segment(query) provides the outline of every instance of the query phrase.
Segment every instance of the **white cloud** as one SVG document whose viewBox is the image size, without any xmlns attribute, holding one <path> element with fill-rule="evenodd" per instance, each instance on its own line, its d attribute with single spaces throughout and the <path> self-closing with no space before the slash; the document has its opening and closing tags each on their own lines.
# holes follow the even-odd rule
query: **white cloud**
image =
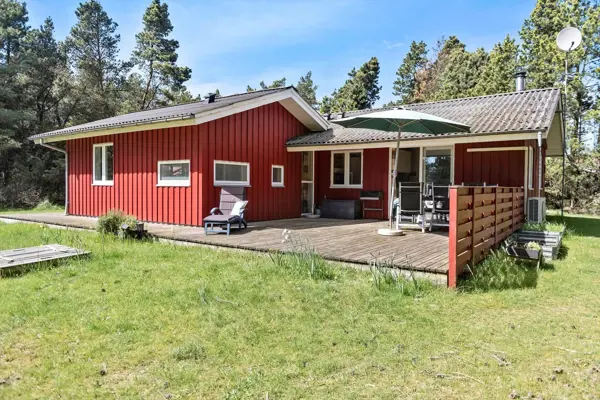
<svg viewBox="0 0 600 400">
<path fill-rule="evenodd" d="M 398 48 L 404 46 L 404 43 L 402 42 L 392 42 L 385 40 L 383 42 L 384 46 L 388 49 L 393 49 Z"/>
</svg>

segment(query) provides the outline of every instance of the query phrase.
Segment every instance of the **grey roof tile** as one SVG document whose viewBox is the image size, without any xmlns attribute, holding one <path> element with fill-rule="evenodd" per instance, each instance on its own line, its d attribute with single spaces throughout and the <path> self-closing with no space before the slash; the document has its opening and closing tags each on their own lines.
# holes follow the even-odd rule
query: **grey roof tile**
<svg viewBox="0 0 600 400">
<path fill-rule="evenodd" d="M 545 131 L 550 128 L 560 96 L 560 90 L 556 88 L 549 88 L 475 97 L 424 103 L 418 103 L 401 106 L 407 109 L 427 113 L 469 125 L 471 129 L 467 135 L 473 135 Z M 329 117 L 332 126 L 330 130 L 308 134 L 290 139 L 287 143 L 288 146 L 299 146 L 393 141 L 397 139 L 397 134 L 383 131 L 354 128 L 344 128 L 336 124 L 334 120 L 342 118 L 342 113 L 333 113 Z M 366 114 L 393 108 L 393 107 L 345 112 L 343 116 L 347 117 Z M 409 139 L 429 137 L 429 135 L 404 133 L 402 138 Z M 464 133 L 449 133 L 441 136 L 448 136 L 465 135 Z"/>
<path fill-rule="evenodd" d="M 220 97 L 215 99 L 213 103 L 202 101 L 173 106 L 158 108 L 121 115 L 91 122 L 62 129 L 31 136 L 30 139 L 35 139 L 54 136 L 73 134 L 102 129 L 107 129 L 124 126 L 149 123 L 171 119 L 191 118 L 198 113 L 227 106 L 239 102 L 260 97 L 277 92 L 287 90 L 293 87 L 282 87 L 284 88 L 266 89 L 247 93 L 243 93 Z"/>
</svg>

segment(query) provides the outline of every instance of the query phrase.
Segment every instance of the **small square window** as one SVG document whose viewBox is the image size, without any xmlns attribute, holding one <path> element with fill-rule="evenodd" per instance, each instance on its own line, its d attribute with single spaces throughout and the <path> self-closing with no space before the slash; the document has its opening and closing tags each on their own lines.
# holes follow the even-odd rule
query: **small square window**
<svg viewBox="0 0 600 400">
<path fill-rule="evenodd" d="M 275 187 L 283 187 L 284 185 L 284 166 L 274 165 L 272 167 L 272 186 Z"/>
<path fill-rule="evenodd" d="M 190 160 L 171 160 L 167 161 L 158 161 L 158 179 L 157 186 L 190 186 Z"/>
</svg>

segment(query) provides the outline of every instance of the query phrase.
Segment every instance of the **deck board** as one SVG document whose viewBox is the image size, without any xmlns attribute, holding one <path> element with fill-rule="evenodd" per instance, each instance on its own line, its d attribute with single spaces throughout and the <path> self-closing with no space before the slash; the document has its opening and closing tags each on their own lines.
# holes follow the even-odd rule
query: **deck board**
<svg viewBox="0 0 600 400">
<path fill-rule="evenodd" d="M 50 244 L 52 245 L 47 245 L 32 247 L 6 250 L 0 251 L 0 270 L 8 268 L 19 267 L 49 261 L 80 256 L 89 254 L 88 251 L 73 248 L 57 244 Z"/>
<path fill-rule="evenodd" d="M 448 274 L 448 234 L 405 230 L 406 235 L 398 237 L 377 236 L 377 229 L 386 227 L 387 222 L 375 220 L 357 220 L 313 219 L 297 218 L 282 220 L 250 223 L 247 230 L 233 230 L 230 236 L 222 234 L 205 235 L 202 227 L 196 227 L 146 223 L 146 227 L 150 233 L 161 238 L 186 241 L 210 245 L 260 251 L 273 250 L 289 250 L 289 246 L 281 243 L 283 229 L 289 229 L 296 235 L 300 235 L 326 259 L 366 265 L 375 258 L 388 260 L 393 259 L 396 266 L 404 266 L 408 260 L 412 269 L 419 271 L 441 274 Z M 76 216 L 67 216 L 57 213 L 23 214 L 0 215 L 0 218 L 7 218 L 87 229 L 93 228 L 96 222 L 95 218 Z"/>
</svg>

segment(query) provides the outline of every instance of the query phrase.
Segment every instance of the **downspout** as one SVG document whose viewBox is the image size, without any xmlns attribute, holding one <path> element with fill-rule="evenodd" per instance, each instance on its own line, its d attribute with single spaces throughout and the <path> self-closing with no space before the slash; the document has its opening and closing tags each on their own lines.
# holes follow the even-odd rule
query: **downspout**
<svg viewBox="0 0 600 400">
<path fill-rule="evenodd" d="M 68 153 L 67 151 L 57 147 L 53 145 L 47 144 L 43 142 L 42 138 L 39 144 L 41 144 L 40 145 L 50 149 L 64 153 L 65 157 L 65 211 L 65 215 L 68 215 L 68 206 L 69 202 L 68 195 Z"/>
<path fill-rule="evenodd" d="M 541 197 L 542 189 L 542 170 L 543 166 L 542 153 L 542 131 L 538 132 L 538 190 L 537 197 Z"/>
</svg>

